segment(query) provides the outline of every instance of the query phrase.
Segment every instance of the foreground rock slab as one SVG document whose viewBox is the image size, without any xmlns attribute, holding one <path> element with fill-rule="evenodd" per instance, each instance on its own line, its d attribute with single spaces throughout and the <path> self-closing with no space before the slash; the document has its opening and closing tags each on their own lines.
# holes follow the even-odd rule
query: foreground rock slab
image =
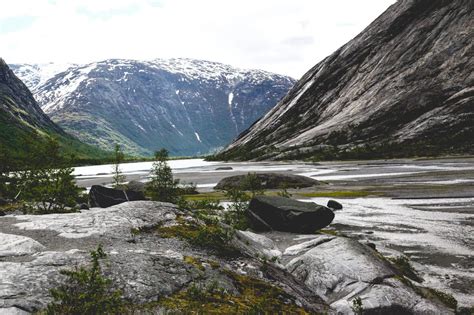
<svg viewBox="0 0 474 315">
<path fill-rule="evenodd" d="M 257 196 L 251 200 L 248 211 L 248 216 L 252 225 L 252 228 L 258 231 L 264 231 L 273 230 L 300 233 L 313 233 L 320 229 L 329 225 L 334 218 L 334 214 L 331 209 L 311 202 L 303 202 L 283 197 L 263 196 Z"/>
<path fill-rule="evenodd" d="M 171 226 L 178 225 L 184 220 L 192 220 L 188 213 L 182 211 L 172 204 L 148 201 L 133 201 L 106 208 L 95 208 L 72 214 L 51 214 L 39 216 L 25 215 L 0 217 L 0 314 L 17 314 L 42 310 L 52 300 L 48 291 L 66 280 L 59 270 L 69 269 L 90 263 L 89 253 L 101 243 L 108 256 L 102 265 L 106 276 L 123 292 L 123 296 L 128 302 L 139 305 L 156 301 L 162 297 L 170 296 L 194 284 L 198 285 L 208 285 L 215 282 L 230 292 L 237 292 L 232 277 L 228 277 L 227 270 L 259 277 L 262 263 L 252 257 L 239 257 L 229 260 L 214 255 L 212 251 L 191 246 L 185 241 L 175 238 L 163 238 L 153 231 L 158 226 Z M 312 312 L 321 312 L 328 309 L 327 305 L 319 298 L 306 289 L 303 284 L 298 284 L 287 272 L 280 270 L 278 282 L 293 298 Z M 289 281 L 293 286 L 284 285 Z"/>
<path fill-rule="evenodd" d="M 256 173 L 257 180 L 261 183 L 262 188 L 267 189 L 295 188 L 303 188 L 315 186 L 321 184 L 316 180 L 308 177 L 297 175 L 277 173 Z M 224 178 L 213 188 L 219 190 L 223 190 L 235 188 L 242 188 L 246 181 L 247 175 L 237 175 Z"/>
<path fill-rule="evenodd" d="M 375 251 L 369 247 L 349 238 L 325 234 L 303 235 L 275 231 L 261 234 L 257 234 L 250 232 L 239 232 L 240 248 L 252 255 L 260 255 L 271 261 L 275 261 L 279 267 L 294 276 L 299 282 L 303 282 L 314 294 L 323 298 L 337 314 L 354 314 L 352 301 L 356 298 L 361 298 L 364 314 L 454 314 L 454 310 L 448 308 L 436 300 L 429 300 L 421 296 L 410 287 L 406 283 L 395 269 Z"/>
</svg>

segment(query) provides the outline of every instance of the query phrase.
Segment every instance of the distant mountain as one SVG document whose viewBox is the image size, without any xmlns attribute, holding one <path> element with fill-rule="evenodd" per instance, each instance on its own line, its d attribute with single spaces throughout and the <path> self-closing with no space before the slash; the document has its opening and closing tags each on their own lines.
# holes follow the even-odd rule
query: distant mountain
<svg viewBox="0 0 474 315">
<path fill-rule="evenodd" d="M 14 72 L 27 82 L 44 111 L 60 126 L 83 141 L 110 150 L 115 142 L 123 145 L 127 152 L 136 154 L 149 155 L 161 147 L 165 147 L 174 155 L 193 155 L 204 154 L 223 147 L 270 109 L 285 95 L 295 82 L 292 78 L 259 70 L 243 70 L 219 63 L 189 59 L 158 59 L 151 61 L 121 60 L 114 59 L 83 65 L 64 65 L 65 70 L 61 71 L 54 64 L 40 65 L 12 65 Z M 44 73 L 49 73 L 50 77 L 45 77 Z"/>
<path fill-rule="evenodd" d="M 254 159 L 383 157 L 415 155 L 430 155 L 456 153 L 474 153 L 474 26 L 473 1 L 465 0 L 444 1 L 440 0 L 403 0 L 394 4 L 359 35 L 307 72 L 281 102 L 250 128 L 241 134 L 238 139 L 215 158 L 222 159 Z"/>
<path fill-rule="evenodd" d="M 65 153 L 75 153 L 79 159 L 90 159 L 105 156 L 105 152 L 96 149 L 84 144 L 67 134 L 59 127 L 54 123 L 50 119 L 41 109 L 35 100 L 32 94 L 24 83 L 13 73 L 4 60 L 0 58 L 0 150 L 5 150 L 9 152 L 13 155 L 18 156 L 24 153 L 24 144 L 28 141 L 42 141 L 48 136 L 54 137 L 58 139 Z"/>
</svg>

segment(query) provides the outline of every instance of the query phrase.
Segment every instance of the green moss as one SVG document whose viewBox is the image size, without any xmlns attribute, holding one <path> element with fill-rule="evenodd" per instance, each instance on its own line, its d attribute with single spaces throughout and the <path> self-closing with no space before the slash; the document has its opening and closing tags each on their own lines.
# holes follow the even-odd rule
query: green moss
<svg viewBox="0 0 474 315">
<path fill-rule="evenodd" d="M 205 225 L 195 223 L 185 222 L 182 218 L 178 218 L 178 225 L 157 227 L 157 233 L 164 238 L 171 238 L 175 237 L 183 239 L 194 245 L 213 250 L 217 254 L 223 256 L 228 256 L 232 257 L 239 256 L 240 252 L 230 244 L 233 234 L 233 232 L 223 228 L 216 222 L 209 222 Z"/>
<path fill-rule="evenodd" d="M 458 302 L 457 301 L 452 295 L 432 288 L 420 287 L 418 287 L 422 294 L 421 295 L 428 299 L 434 300 L 432 299 L 438 300 L 444 304 L 446 306 L 452 309 L 456 310 Z"/>
<path fill-rule="evenodd" d="M 200 286 L 194 284 L 187 288 L 169 297 L 164 298 L 159 301 L 159 305 L 171 311 L 189 314 L 309 314 L 306 310 L 296 305 L 293 299 L 282 290 L 258 279 L 238 274 L 225 270 L 224 273 L 230 278 L 239 294 L 231 294 L 225 290 L 218 287 L 217 283 L 212 283 L 206 287 Z"/>
<path fill-rule="evenodd" d="M 185 195 L 181 196 L 186 200 L 191 201 L 201 201 L 210 200 L 215 201 L 219 200 L 224 199 L 225 196 L 223 192 L 210 192 L 206 193 L 194 194 L 189 195 Z"/>
<path fill-rule="evenodd" d="M 206 270 L 205 269 L 202 263 L 201 259 L 191 256 L 184 256 L 183 259 L 185 262 L 191 265 L 192 265 L 198 269 L 202 271 Z"/>
<path fill-rule="evenodd" d="M 376 193 L 365 191 L 329 191 L 323 192 L 325 191 L 321 191 L 319 192 L 307 192 L 297 193 L 298 196 L 305 197 L 323 197 L 344 198 L 348 198 L 365 197 L 371 195 L 378 195 L 381 193 Z"/>
<path fill-rule="evenodd" d="M 316 232 L 319 232 L 317 233 L 331 235 L 336 236 L 340 236 L 340 233 L 339 232 L 335 230 L 322 229 Z"/>
</svg>

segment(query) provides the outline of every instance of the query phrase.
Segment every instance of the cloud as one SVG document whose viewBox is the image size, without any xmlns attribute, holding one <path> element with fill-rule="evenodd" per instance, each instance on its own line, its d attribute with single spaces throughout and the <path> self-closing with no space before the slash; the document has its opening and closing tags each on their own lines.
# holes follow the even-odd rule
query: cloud
<svg viewBox="0 0 474 315">
<path fill-rule="evenodd" d="M 147 59 L 177 57 L 190 57 L 222 62 L 245 68 L 258 68 L 299 77 L 312 66 L 356 35 L 395 0 L 336 0 L 330 1 L 314 0 L 120 0 L 17 0 L 3 4 L 0 13 L 0 41 L 2 45 L 2 55 L 9 63 L 74 62 L 81 63 L 113 58 Z M 30 17 L 23 23 L 13 22 L 22 17 Z"/>
</svg>

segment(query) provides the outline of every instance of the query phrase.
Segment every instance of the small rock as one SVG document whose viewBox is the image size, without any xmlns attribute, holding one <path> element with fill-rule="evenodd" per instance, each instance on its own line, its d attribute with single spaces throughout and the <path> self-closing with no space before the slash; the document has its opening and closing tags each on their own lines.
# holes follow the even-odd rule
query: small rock
<svg viewBox="0 0 474 315">
<path fill-rule="evenodd" d="M 0 210 L 0 217 L 3 216 L 7 215 L 6 214 L 6 213 Z"/>
<path fill-rule="evenodd" d="M 339 210 L 343 209 L 343 206 L 338 202 L 334 200 L 329 200 L 327 204 L 327 208 L 328 207 L 334 210 Z"/>
<path fill-rule="evenodd" d="M 295 233 L 313 233 L 318 230 L 327 226 L 331 223 L 334 218 L 334 214 L 331 209 L 311 202 L 304 202 L 282 197 L 260 196 L 251 199 L 247 213 L 253 229 L 257 231 L 273 230 L 290 232 Z"/>
<path fill-rule="evenodd" d="M 233 170 L 233 168 L 231 167 L 218 167 L 214 170 Z"/>
<path fill-rule="evenodd" d="M 367 242 L 366 245 L 374 250 L 376 250 L 376 244 L 375 244 L 371 242 Z"/>
<path fill-rule="evenodd" d="M 79 205 L 79 209 L 82 210 L 89 210 L 89 206 L 85 203 L 83 203 Z"/>
</svg>

